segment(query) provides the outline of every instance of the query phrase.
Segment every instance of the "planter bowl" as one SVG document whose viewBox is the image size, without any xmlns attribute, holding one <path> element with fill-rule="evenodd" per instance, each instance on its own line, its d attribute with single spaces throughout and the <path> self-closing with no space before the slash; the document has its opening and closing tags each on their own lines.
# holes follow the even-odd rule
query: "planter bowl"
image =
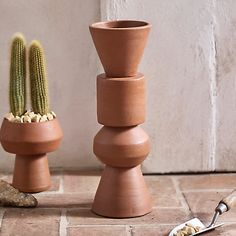
<svg viewBox="0 0 236 236">
<path fill-rule="evenodd" d="M 56 150 L 59 146 L 62 138 L 62 132 L 57 118 L 50 121 L 35 123 L 18 123 L 10 122 L 6 119 L 3 120 L 2 126 L 0 132 L 0 141 L 5 151 L 16 154 L 23 155 L 31 155 L 51 152 Z"/>
</svg>

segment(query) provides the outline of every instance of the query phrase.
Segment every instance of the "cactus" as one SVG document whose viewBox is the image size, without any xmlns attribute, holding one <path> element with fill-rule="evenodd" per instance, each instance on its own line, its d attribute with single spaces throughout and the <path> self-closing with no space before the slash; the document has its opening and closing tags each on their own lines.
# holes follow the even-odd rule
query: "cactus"
<svg viewBox="0 0 236 236">
<path fill-rule="evenodd" d="M 10 71 L 9 92 L 9 96 L 10 110 L 13 114 L 15 116 L 20 116 L 25 112 L 26 102 L 26 48 L 24 36 L 21 34 L 17 33 L 13 38 L 11 48 L 11 54 Z"/>
<path fill-rule="evenodd" d="M 42 47 L 39 41 L 34 40 L 31 44 L 29 51 L 29 68 L 30 78 L 31 94 L 31 98 L 32 108 L 35 113 L 38 113 L 42 115 L 46 115 L 49 111 L 49 107 L 48 88 L 48 84 L 46 76 L 44 52 Z"/>
</svg>

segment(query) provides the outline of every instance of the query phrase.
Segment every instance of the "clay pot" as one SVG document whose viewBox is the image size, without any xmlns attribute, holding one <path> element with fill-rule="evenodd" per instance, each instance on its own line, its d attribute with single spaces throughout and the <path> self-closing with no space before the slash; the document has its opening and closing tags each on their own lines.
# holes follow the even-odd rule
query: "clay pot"
<svg viewBox="0 0 236 236">
<path fill-rule="evenodd" d="M 149 138 L 145 131 L 139 126 L 119 128 L 112 127 L 108 127 L 104 126 L 97 134 L 94 139 L 94 145 L 93 147 L 94 153 L 97 157 L 100 160 L 104 163 L 110 166 L 117 167 L 132 167 L 136 166 L 140 164 L 144 161 L 148 154 L 150 150 L 150 143 Z"/>
<path fill-rule="evenodd" d="M 99 215 L 109 217 L 116 218 L 120 218 L 135 217 L 144 215 L 150 212 L 152 208 L 151 204 L 151 200 L 141 171 L 140 166 L 138 166 L 131 168 L 115 168 L 106 166 L 101 178 L 92 207 L 92 211 Z"/>
<path fill-rule="evenodd" d="M 145 119 L 145 82 L 143 74 L 139 73 L 134 77 L 114 78 L 107 78 L 104 73 L 97 77 L 97 117 L 99 123 L 108 126 L 119 127 L 132 126 L 144 123 Z"/>
<path fill-rule="evenodd" d="M 105 74 L 97 76 L 97 111 L 98 123 L 105 125 L 97 134 L 94 139 L 93 149 L 95 154 L 99 160 L 106 164 L 105 168 L 100 181 L 92 207 L 92 211 L 99 215 L 115 218 L 120 218 L 135 217 L 145 215 L 151 211 L 151 202 L 141 170 L 140 165 L 147 156 L 150 150 L 150 142 L 148 136 L 141 127 L 137 126 L 145 121 L 145 84 L 144 77 L 141 73 L 137 73 L 137 69 L 143 54 L 150 28 L 150 24 L 142 21 L 122 20 L 118 21 L 101 22 L 90 25 L 90 31 L 98 54 L 105 71 Z"/>
<path fill-rule="evenodd" d="M 89 28 L 98 54 L 105 71 L 107 77 L 124 77 L 135 76 L 137 73 L 137 69 L 142 57 L 148 36 L 151 26 L 149 23 L 141 21 L 127 20 L 118 20 L 120 21 L 101 22 L 92 24 Z"/>
<path fill-rule="evenodd" d="M 4 119 L 1 127 L 0 134 L 0 141 L 5 151 L 16 154 L 15 164 L 13 176 L 13 181 L 12 185 L 16 188 L 23 192 L 38 192 L 46 190 L 50 187 L 50 175 L 48 166 L 48 162 L 47 158 L 46 153 L 54 151 L 59 147 L 62 136 L 62 132 L 57 118 L 50 121 L 35 123 L 14 123 Z"/>
</svg>

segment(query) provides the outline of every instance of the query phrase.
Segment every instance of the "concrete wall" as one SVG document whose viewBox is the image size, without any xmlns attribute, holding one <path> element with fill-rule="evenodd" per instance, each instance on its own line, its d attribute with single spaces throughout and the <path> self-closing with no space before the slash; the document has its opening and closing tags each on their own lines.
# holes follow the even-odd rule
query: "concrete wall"
<svg viewBox="0 0 236 236">
<path fill-rule="evenodd" d="M 143 165 L 144 172 L 169 172 L 192 171 L 236 170 L 236 59 L 236 2 L 232 0 L 133 0 L 46 0 L 17 0 L 0 0 L 0 7 L 0 103 L 0 115 L 3 116 L 8 110 L 8 96 L 9 44 L 12 34 L 17 31 L 23 32 L 29 42 L 35 38 L 39 39 L 45 47 L 48 69 L 48 77 L 50 85 L 51 105 L 58 115 L 65 135 L 61 148 L 55 153 L 49 154 L 51 167 L 80 168 L 101 168 L 101 164 L 97 161 L 92 152 L 92 138 L 100 127 L 96 122 L 95 78 L 102 70 L 88 31 L 88 25 L 94 21 L 118 19 L 140 19 L 150 21 L 153 27 L 140 69 L 146 76 L 148 84 L 148 108 L 147 121 L 143 126 L 150 135 L 153 144 L 152 151 Z M 6 153 L 1 150 L 0 169 L 12 169 L 13 161 L 12 155 Z"/>
<path fill-rule="evenodd" d="M 75 0 L 33 0 L 22 0 L 16 1 L 10 0 L 0 0 L 0 13 L 1 17 L 0 26 L 0 97 L 0 112 L 2 117 L 8 110 L 8 91 L 9 51 L 10 40 L 15 31 L 24 33 L 28 42 L 36 38 L 41 41 L 45 49 L 50 93 L 51 107 L 57 114 L 60 120 L 64 133 L 64 138 L 61 148 L 56 152 L 49 155 L 50 165 L 56 167 L 65 167 L 88 168 L 100 165 L 98 161 L 94 158 L 92 150 L 92 139 L 99 127 L 96 122 L 95 83 L 95 77 L 98 72 L 98 62 L 96 53 L 89 34 L 88 25 L 93 22 L 100 20 L 100 2 L 92 0 L 81 1 Z M 14 158 L 1 150 L 0 168 L 12 168 Z"/>
</svg>

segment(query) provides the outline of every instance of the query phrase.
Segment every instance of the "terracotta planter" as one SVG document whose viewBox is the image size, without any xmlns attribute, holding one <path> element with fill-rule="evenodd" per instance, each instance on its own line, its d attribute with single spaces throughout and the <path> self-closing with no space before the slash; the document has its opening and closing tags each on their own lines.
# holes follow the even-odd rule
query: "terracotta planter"
<svg viewBox="0 0 236 236">
<path fill-rule="evenodd" d="M 102 22 L 92 24 L 89 28 L 98 54 L 105 71 L 107 77 L 124 77 L 135 76 L 137 73 L 138 66 L 141 60 L 144 50 L 149 32 L 151 27 L 149 23 L 141 21 L 125 20 L 118 21 Z"/>
<path fill-rule="evenodd" d="M 101 178 L 92 207 L 92 211 L 99 215 L 115 218 L 135 217 L 145 215 L 151 211 L 151 201 L 141 170 L 140 166 L 147 156 L 150 150 L 150 141 L 148 136 L 139 125 L 145 121 L 145 80 L 142 74 L 137 72 L 137 68 L 142 56 L 150 28 L 149 24 L 145 22 L 123 20 L 125 21 L 118 21 L 95 23 L 90 26 L 90 31 L 95 45 L 106 74 L 102 74 L 97 77 L 97 112 L 98 122 L 105 126 L 97 133 L 94 139 L 93 151 L 99 160 L 106 164 L 106 166 Z"/>
<path fill-rule="evenodd" d="M 4 119 L 1 127 L 0 134 L 0 139 L 3 149 L 8 152 L 16 154 L 14 171 L 13 176 L 13 181 L 12 185 L 17 188 L 21 191 L 26 192 L 40 192 L 48 189 L 51 185 L 50 180 L 50 175 L 46 153 L 54 151 L 59 147 L 62 136 L 62 131 L 59 124 L 58 120 L 56 118 L 50 121 L 37 123 L 14 123 Z"/>
</svg>

